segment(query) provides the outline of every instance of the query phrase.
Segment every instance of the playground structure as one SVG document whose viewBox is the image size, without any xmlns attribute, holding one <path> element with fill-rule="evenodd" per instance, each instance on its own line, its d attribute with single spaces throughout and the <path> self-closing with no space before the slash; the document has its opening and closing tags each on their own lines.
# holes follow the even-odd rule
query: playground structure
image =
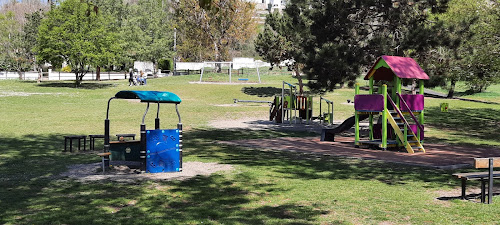
<svg viewBox="0 0 500 225">
<path fill-rule="evenodd" d="M 327 99 L 320 96 L 320 111 L 319 113 L 321 122 L 324 123 L 326 123 L 332 125 L 333 123 L 333 102 Z M 322 103 L 324 100 L 326 105 L 327 103 L 327 108 L 328 108 L 327 112 L 323 113 L 322 112 Z"/>
<path fill-rule="evenodd" d="M 408 153 L 413 153 L 419 151 L 426 152 L 423 146 L 424 130 L 424 80 L 429 80 L 428 76 L 412 58 L 391 56 L 381 56 L 370 70 L 364 79 L 369 81 L 369 94 L 363 95 L 359 93 L 359 84 L 356 84 L 354 105 L 355 111 L 354 121 L 355 129 L 355 146 L 358 147 L 363 145 L 374 146 L 381 148 L 385 150 L 389 147 L 404 147 Z M 419 94 L 403 94 L 401 90 L 403 79 L 415 79 L 419 81 Z M 369 118 L 369 140 L 360 140 L 360 131 L 359 122 L 365 118 Z M 379 123 L 374 124 L 374 116 L 378 116 Z M 375 91 L 375 82 L 378 82 L 378 90 Z"/>
<path fill-rule="evenodd" d="M 274 101 L 270 105 L 270 121 L 274 121 L 277 123 L 284 123 L 285 120 L 288 120 L 288 123 L 291 124 L 293 119 L 294 123 L 297 123 L 297 118 L 306 120 L 308 124 L 313 120 L 319 119 L 321 123 L 332 124 L 333 120 L 333 102 L 327 99 L 320 96 L 320 111 L 318 116 L 316 117 L 313 116 L 313 96 L 310 96 L 303 94 L 302 95 L 298 94 L 296 86 L 287 82 L 283 81 L 282 84 L 282 91 L 281 95 L 275 96 Z M 327 106 L 328 110 L 322 114 L 322 104 L 323 100 Z"/>
<path fill-rule="evenodd" d="M 111 153 L 110 156 L 104 156 L 104 166 L 109 167 L 109 161 L 134 161 L 141 163 L 140 169 L 148 173 L 171 172 L 182 172 L 182 125 L 178 107 L 182 100 L 176 94 L 169 92 L 147 91 L 120 91 L 113 97 L 108 100 L 107 110 L 105 122 L 105 134 L 104 153 Z M 110 104 L 112 99 L 140 99 L 140 101 L 147 104 L 140 127 L 140 140 L 134 140 L 126 141 L 122 140 L 114 141 L 110 141 L 110 125 L 109 114 Z M 178 119 L 177 129 L 160 129 L 160 123 L 159 112 L 161 103 L 174 104 Z M 148 112 L 150 104 L 157 104 L 157 111 L 155 121 L 155 130 L 146 130 L 145 118 Z"/>
<path fill-rule="evenodd" d="M 233 83 L 233 70 L 236 70 L 238 75 L 240 75 L 240 68 L 243 75 L 243 68 L 255 68 L 258 80 L 254 80 L 247 75 L 243 77 L 237 77 L 238 82 L 255 82 L 261 83 L 261 79 L 260 75 L 259 66 L 256 62 L 203 62 L 201 69 L 201 72 L 199 82 L 207 82 L 203 80 L 203 76 L 207 70 L 204 68 L 213 68 L 213 72 L 221 73 L 221 71 L 225 71 L 227 70 L 228 79 L 229 83 Z M 218 68 L 220 71 L 217 71 Z"/>
<path fill-rule="evenodd" d="M 300 95 L 297 92 L 297 87 L 287 82 L 283 81 L 282 86 L 282 92 L 280 96 L 275 96 L 274 100 L 271 105 L 270 112 L 270 120 L 273 121 L 273 120 L 277 123 L 283 123 L 286 117 L 290 124 L 292 123 L 292 115 L 296 124 L 297 120 L 297 110 L 299 113 L 299 117 L 306 120 L 309 123 L 312 118 L 312 106 L 313 108 L 312 96 Z M 285 94 L 285 85 L 287 85 L 288 89 Z"/>
</svg>

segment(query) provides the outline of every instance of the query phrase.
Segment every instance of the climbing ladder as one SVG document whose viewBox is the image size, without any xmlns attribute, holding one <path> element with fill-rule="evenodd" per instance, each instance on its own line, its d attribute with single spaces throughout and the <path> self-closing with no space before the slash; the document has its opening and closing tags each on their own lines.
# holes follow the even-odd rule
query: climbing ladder
<svg viewBox="0 0 500 225">
<path fill-rule="evenodd" d="M 389 122 L 393 128 L 399 140 L 405 148 L 409 153 L 413 153 L 416 151 L 426 152 L 420 140 L 420 135 L 416 135 L 411 128 L 408 122 L 401 111 L 398 107 L 388 95 L 388 100 L 392 105 L 394 110 L 390 110 L 386 109 L 385 110 L 386 115 Z M 423 130 L 423 127 L 419 124 L 417 120 L 411 111 L 408 112 L 414 120 L 418 128 L 417 131 Z M 399 98 L 403 104 L 405 104 L 407 108 L 409 108 L 406 103 L 398 93 Z"/>
</svg>

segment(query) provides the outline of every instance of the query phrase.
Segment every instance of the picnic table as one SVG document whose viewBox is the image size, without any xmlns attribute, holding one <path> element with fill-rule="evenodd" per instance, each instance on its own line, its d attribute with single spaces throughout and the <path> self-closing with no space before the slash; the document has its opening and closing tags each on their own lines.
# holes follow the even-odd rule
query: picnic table
<svg viewBox="0 0 500 225">
<path fill-rule="evenodd" d="M 500 158 L 496 158 L 492 157 L 493 158 L 474 158 L 475 162 L 474 164 L 475 168 L 488 168 L 488 171 L 480 172 L 458 173 L 452 175 L 460 179 L 461 179 L 461 185 L 462 191 L 461 195 L 462 199 L 466 199 L 466 182 L 469 180 L 481 180 L 481 203 L 486 203 L 486 182 L 488 182 L 488 204 L 492 204 L 493 186 L 493 179 L 500 178 L 500 171 L 492 171 L 496 167 L 500 167 Z"/>
</svg>

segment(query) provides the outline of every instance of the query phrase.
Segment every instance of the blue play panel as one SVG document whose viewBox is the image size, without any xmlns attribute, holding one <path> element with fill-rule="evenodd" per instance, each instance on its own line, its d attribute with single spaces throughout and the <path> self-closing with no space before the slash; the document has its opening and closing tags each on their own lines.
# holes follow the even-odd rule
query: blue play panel
<svg viewBox="0 0 500 225">
<path fill-rule="evenodd" d="M 168 130 L 146 130 L 146 172 L 150 173 L 173 172 L 180 172 L 180 160 L 179 137 L 179 129 L 170 129 Z"/>
</svg>

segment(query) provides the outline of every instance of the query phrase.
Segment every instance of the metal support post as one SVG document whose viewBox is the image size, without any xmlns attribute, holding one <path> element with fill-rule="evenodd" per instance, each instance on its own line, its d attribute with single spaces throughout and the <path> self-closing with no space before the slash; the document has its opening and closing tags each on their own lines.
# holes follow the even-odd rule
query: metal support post
<svg viewBox="0 0 500 225">
<path fill-rule="evenodd" d="M 493 162 L 493 158 L 489 158 L 489 169 L 488 192 L 488 204 L 490 204 L 492 203 L 493 191 L 493 169 L 494 167 Z"/>
<path fill-rule="evenodd" d="M 382 92 L 384 101 L 383 105 L 384 104 L 382 115 L 382 148 L 385 150 L 387 147 L 387 111 L 388 113 L 387 106 L 387 85 L 384 84 L 382 87 Z"/>
<path fill-rule="evenodd" d="M 157 114 L 155 120 L 155 127 L 156 131 L 158 129 L 160 129 L 160 122 L 159 113 L 160 107 L 160 103 L 158 103 Z"/>
<path fill-rule="evenodd" d="M 355 111 L 355 147 L 358 147 L 359 145 L 359 137 L 360 133 L 359 126 L 359 116 L 357 111 Z M 359 83 L 356 83 L 355 86 L 355 95 L 358 95 L 359 93 Z"/>
<path fill-rule="evenodd" d="M 424 82 L 425 81 L 421 80 L 419 82 L 419 94 L 424 95 Z M 422 110 L 419 115 L 419 122 L 423 127 L 424 123 L 424 110 Z M 418 126 L 417 127 L 417 134 L 419 142 L 421 139 L 421 132 Z M 423 140 L 421 142 L 423 145 Z"/>
</svg>

